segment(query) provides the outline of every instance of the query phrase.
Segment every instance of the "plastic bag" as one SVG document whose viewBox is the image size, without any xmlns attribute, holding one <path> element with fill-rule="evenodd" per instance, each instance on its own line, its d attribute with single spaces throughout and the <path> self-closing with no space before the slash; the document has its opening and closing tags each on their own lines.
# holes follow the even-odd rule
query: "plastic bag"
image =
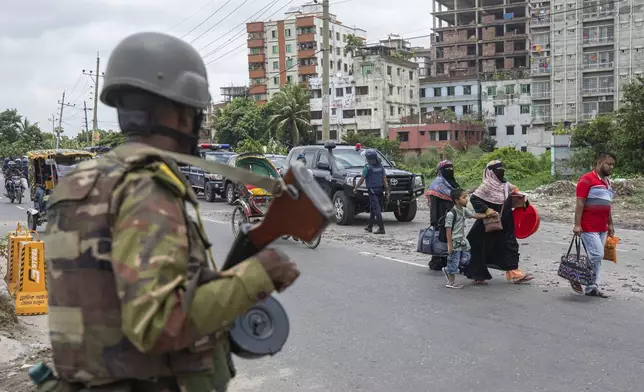
<svg viewBox="0 0 644 392">
<path fill-rule="evenodd" d="M 617 262 L 616 255 L 616 247 L 620 240 L 620 238 L 613 236 L 609 236 L 606 240 L 603 259 L 609 261 L 611 261 L 615 263 Z"/>
</svg>

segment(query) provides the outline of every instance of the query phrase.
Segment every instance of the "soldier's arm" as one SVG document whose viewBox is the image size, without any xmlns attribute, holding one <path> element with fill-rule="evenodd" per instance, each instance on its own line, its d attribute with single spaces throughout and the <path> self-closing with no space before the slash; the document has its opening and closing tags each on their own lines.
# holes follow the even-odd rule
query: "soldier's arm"
<svg viewBox="0 0 644 392">
<path fill-rule="evenodd" d="M 122 304 L 122 327 L 124 333 L 141 352 L 160 353 L 179 350 L 188 347 L 201 338 L 225 328 L 239 315 L 246 311 L 261 298 L 271 293 L 275 288 L 258 260 L 252 258 L 223 273 L 220 278 L 198 288 L 187 312 L 183 311 L 184 290 L 186 283 L 186 266 L 189 254 L 186 222 L 182 212 L 182 201 L 170 188 L 160 183 L 151 176 L 132 173 L 112 196 L 119 207 L 114 227 L 112 249 L 113 268 L 118 291 Z"/>
</svg>

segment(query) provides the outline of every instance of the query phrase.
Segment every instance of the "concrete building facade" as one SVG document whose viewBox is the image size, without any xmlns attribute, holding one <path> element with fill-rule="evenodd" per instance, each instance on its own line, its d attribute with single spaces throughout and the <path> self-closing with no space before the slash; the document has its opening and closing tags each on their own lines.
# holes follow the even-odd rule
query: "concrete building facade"
<svg viewBox="0 0 644 392">
<path fill-rule="evenodd" d="M 481 107 L 480 82 L 475 79 L 465 78 L 461 80 L 434 78 L 429 77 L 421 80 L 419 93 L 420 99 L 420 109 L 421 113 L 428 113 L 446 110 L 450 110 L 455 113 L 458 119 L 469 116 L 476 119 L 481 113 Z"/>
<path fill-rule="evenodd" d="M 403 125 L 392 126 L 389 130 L 389 140 L 399 140 L 401 150 L 406 153 L 411 153 L 420 154 L 432 148 L 441 148 L 448 145 L 458 149 L 477 145 L 483 140 L 484 128 L 480 125 L 468 124 L 461 122 L 436 122 L 428 121 L 427 123 Z"/>
<path fill-rule="evenodd" d="M 398 49 L 380 45 L 359 48 L 355 54 L 353 75 L 337 75 L 330 79 L 330 140 L 341 140 L 344 133 L 355 131 L 376 134 L 384 138 L 389 136 L 388 127 L 393 124 L 401 124 L 405 118 L 419 114 L 419 84 L 417 64 L 397 57 Z M 311 97 L 311 122 L 316 132 L 317 141 L 322 139 L 322 78 L 311 78 L 309 82 Z"/>
<path fill-rule="evenodd" d="M 322 51 L 323 32 L 322 5 L 308 4 L 286 12 L 284 20 L 247 23 L 248 43 L 248 61 L 250 84 L 250 96 L 260 103 L 265 102 L 286 83 L 306 82 L 312 78 L 322 77 Z M 345 50 L 348 35 L 352 34 L 366 40 L 366 32 L 361 29 L 344 25 L 332 14 L 329 22 L 330 64 L 323 66 L 328 66 L 332 74 L 346 76 L 351 72 L 352 58 Z"/>
</svg>

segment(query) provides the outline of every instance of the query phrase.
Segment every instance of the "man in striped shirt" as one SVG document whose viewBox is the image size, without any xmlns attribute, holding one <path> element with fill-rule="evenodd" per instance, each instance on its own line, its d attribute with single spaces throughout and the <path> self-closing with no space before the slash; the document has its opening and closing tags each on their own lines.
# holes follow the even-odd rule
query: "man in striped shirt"
<svg viewBox="0 0 644 392">
<path fill-rule="evenodd" d="M 597 156 L 596 166 L 594 170 L 580 177 L 576 189 L 576 195 L 577 199 L 575 213 L 575 225 L 573 230 L 576 235 L 580 235 L 590 262 L 595 267 L 596 275 L 595 282 L 586 287 L 585 295 L 606 298 L 608 297 L 598 289 L 601 262 L 603 258 L 604 248 L 607 236 L 614 236 L 614 230 L 611 211 L 611 204 L 614 194 L 609 178 L 617 161 L 615 155 L 610 153 L 602 153 Z M 577 283 L 571 282 L 572 289 L 579 294 L 584 292 L 581 286 Z"/>
</svg>

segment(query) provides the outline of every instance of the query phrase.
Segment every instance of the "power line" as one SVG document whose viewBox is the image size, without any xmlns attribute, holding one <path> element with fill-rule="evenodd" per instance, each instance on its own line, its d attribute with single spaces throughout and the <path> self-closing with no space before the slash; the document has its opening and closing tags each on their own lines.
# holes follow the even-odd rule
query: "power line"
<svg viewBox="0 0 644 392">
<path fill-rule="evenodd" d="M 199 51 L 203 51 L 203 50 L 219 40 L 224 37 L 228 35 L 238 28 L 243 26 L 250 20 L 254 18 L 261 12 L 265 12 L 279 1 L 280 0 L 270 0 L 269 3 L 253 15 L 225 33 L 209 43 L 200 49 L 199 50 Z"/>
<path fill-rule="evenodd" d="M 230 16 L 240 8 L 246 3 L 250 0 L 244 0 L 244 1 L 237 6 L 237 7 L 224 17 L 221 19 L 216 23 L 190 42 L 191 44 L 193 43 L 203 36 L 216 27 L 227 18 Z"/>
<path fill-rule="evenodd" d="M 233 0 L 227 0 L 225 4 L 209 15 L 209 16 L 196 26 L 181 37 L 182 40 L 184 38 L 206 22 L 215 15 L 228 4 Z"/>
<path fill-rule="evenodd" d="M 189 16 L 178 23 L 172 26 L 167 32 L 169 32 L 171 31 L 175 28 L 181 25 L 198 14 L 203 10 L 212 4 L 216 2 L 216 0 L 212 0 L 205 5 L 194 13 Z"/>
<path fill-rule="evenodd" d="M 228 44 L 241 36 L 245 34 L 245 30 L 243 30 L 237 34 L 233 37 L 207 54 L 202 57 L 205 59 L 212 55 L 222 48 L 226 46 L 228 46 Z M 290 4 L 294 2 L 294 0 L 290 0 L 290 1 L 277 10 L 267 17 L 269 19 L 286 7 L 290 5 Z M 246 45 L 246 41 L 243 44 L 232 50 L 237 50 L 241 48 L 242 46 Z M 213 62 L 211 60 L 211 62 L 207 64 L 207 65 Z M 226 54 L 233 52 L 231 51 Z"/>
</svg>

